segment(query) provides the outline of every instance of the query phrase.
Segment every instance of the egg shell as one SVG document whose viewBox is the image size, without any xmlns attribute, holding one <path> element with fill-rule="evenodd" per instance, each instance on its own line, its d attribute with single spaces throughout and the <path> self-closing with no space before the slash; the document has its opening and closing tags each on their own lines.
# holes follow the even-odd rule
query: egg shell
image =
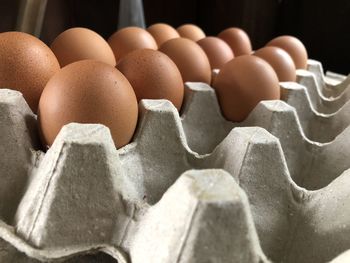
<svg viewBox="0 0 350 263">
<path fill-rule="evenodd" d="M 251 42 L 249 37 L 245 31 L 239 28 L 233 27 L 224 30 L 218 34 L 218 37 L 225 41 L 231 48 L 233 52 L 236 57 L 243 55 L 248 55 L 252 53 L 252 47 Z"/>
<path fill-rule="evenodd" d="M 159 51 L 163 52 L 173 60 L 177 66 L 180 71 L 182 78 L 184 82 L 202 82 L 210 84 L 211 78 L 211 69 L 210 64 L 208 58 L 202 48 L 195 42 L 191 40 L 184 38 L 175 38 L 177 39 L 172 39 L 166 42 L 160 47 Z"/>
<path fill-rule="evenodd" d="M 308 54 L 306 49 L 302 42 L 297 38 L 292 36 L 280 36 L 276 38 L 275 38 L 266 44 L 266 46 L 275 46 L 284 49 L 292 58 L 294 62 L 297 69 L 306 69 L 307 67 Z"/>
<path fill-rule="evenodd" d="M 209 60 L 211 68 L 214 69 L 219 69 L 226 63 L 234 58 L 234 55 L 231 49 L 226 42 L 225 42 L 219 38 L 215 37 L 206 37 L 196 42 L 198 43 L 205 52 Z"/>
<path fill-rule="evenodd" d="M 196 42 L 205 37 L 206 36 L 202 29 L 199 27 L 193 24 L 186 24 L 179 26 L 177 29 L 177 31 L 181 37 L 190 39 L 191 40 Z"/>
<path fill-rule="evenodd" d="M 120 71 L 110 65 L 102 62 L 91 60 L 84 60 L 70 64 L 63 68 L 54 75 L 47 84 L 40 99 L 38 117 L 42 140 L 44 144 L 51 145 L 59 132 L 64 125 L 72 122 L 83 123 L 96 123 L 103 124 L 109 128 L 116 146 L 119 148 L 125 145 L 131 140 L 137 123 L 138 111 L 138 107 L 135 94 L 130 84 Z"/>
<path fill-rule="evenodd" d="M 163 53 L 158 51 L 147 49 L 142 49 L 131 52 L 127 55 L 118 63 L 117 68 L 124 74 L 131 84 L 135 92 L 138 102 L 142 99 L 166 99 L 172 102 L 177 109 L 180 111 L 184 94 L 184 87 L 181 75 L 175 63 L 167 56 Z"/>
<path fill-rule="evenodd" d="M 158 24 L 154 24 L 148 27 L 147 30 L 154 38 L 157 43 L 158 47 L 159 47 L 165 42 L 171 39 L 180 37 L 179 33 L 171 26 L 167 24 L 163 23 L 156 23 Z"/>
<path fill-rule="evenodd" d="M 276 100 L 280 98 L 280 91 L 278 79 L 276 74 L 272 67 L 265 61 L 259 57 L 248 55 L 235 58 L 223 66 L 219 73 L 216 77 L 213 85 L 215 89 L 222 112 L 225 118 L 230 121 L 239 122 L 244 120 L 260 101 L 265 100 Z"/>
<path fill-rule="evenodd" d="M 53 53 L 47 45 L 37 38 L 25 33 L 19 32 L 6 32 L 0 34 L 0 88 L 7 88 L 16 90 L 21 92 L 32 111 L 36 113 L 41 94 L 47 82 L 60 68 L 58 61 Z"/>
<path fill-rule="evenodd" d="M 138 49 L 144 49 L 146 48 L 156 50 L 159 48 L 155 40 L 150 33 L 143 29 L 138 27 L 127 27 L 122 29 L 121 29 L 116 32 L 109 37 L 108 42 L 112 49 L 114 53 L 117 62 L 126 55 L 131 52 Z"/>
<path fill-rule="evenodd" d="M 50 46 L 52 50 L 56 56 L 62 68 L 63 67 L 74 62 L 81 60 L 92 59 L 107 63 L 113 66 L 117 64 L 112 50 L 106 41 L 98 34 L 90 29 L 77 27 L 78 28 L 71 28 L 59 34 Z"/>
<path fill-rule="evenodd" d="M 296 80 L 296 70 L 295 65 L 292 58 L 290 56 L 286 51 L 282 49 L 277 47 L 269 46 L 270 47 L 265 47 L 258 50 L 254 52 L 254 55 L 259 57 L 263 59 L 270 64 L 275 71 L 277 75 L 280 82 L 292 81 L 295 82 Z"/>
</svg>

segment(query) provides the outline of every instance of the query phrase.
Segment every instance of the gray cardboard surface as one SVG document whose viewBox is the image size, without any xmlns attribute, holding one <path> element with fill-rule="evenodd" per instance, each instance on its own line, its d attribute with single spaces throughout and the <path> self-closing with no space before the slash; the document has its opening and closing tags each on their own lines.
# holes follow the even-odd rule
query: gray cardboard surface
<svg viewBox="0 0 350 263">
<path fill-rule="evenodd" d="M 0 90 L 0 198 L 0 262 L 195 262 L 330 262 L 341 262 L 348 254 L 339 255 L 350 248 L 350 210 L 348 206 L 350 195 L 349 158 L 347 108 L 346 102 L 336 112 L 321 113 L 313 103 L 309 88 L 296 83 L 280 83 L 284 101 L 262 101 L 243 123 L 230 123 L 223 118 L 213 88 L 201 83 L 187 83 L 185 103 L 180 115 L 172 104 L 165 100 L 144 100 L 140 102 L 140 120 L 133 142 L 116 151 L 108 128 L 98 124 L 69 124 L 63 128 L 50 149 L 45 153 L 39 150 L 36 126 L 36 116 L 32 113 L 19 92 L 4 89 Z M 306 76 L 310 81 L 316 78 Z"/>
</svg>

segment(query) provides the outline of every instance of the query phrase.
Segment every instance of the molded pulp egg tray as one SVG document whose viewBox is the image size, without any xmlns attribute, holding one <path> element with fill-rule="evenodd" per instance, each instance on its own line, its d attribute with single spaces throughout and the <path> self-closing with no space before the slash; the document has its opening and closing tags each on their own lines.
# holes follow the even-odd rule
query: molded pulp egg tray
<svg viewBox="0 0 350 263">
<path fill-rule="evenodd" d="M 144 100 L 140 102 L 140 120 L 133 142 L 117 151 L 107 128 L 101 125 L 71 123 L 63 127 L 51 148 L 45 153 L 40 150 L 35 117 L 19 92 L 6 89 L 0 89 L 0 262 L 70 262 L 134 262 L 138 263 L 267 262 L 307 263 L 314 262 L 350 262 L 350 252 L 343 252 L 350 248 L 350 150 L 350 97 L 349 78 L 333 73 L 324 76 L 320 62 L 309 60 L 309 70 L 298 70 L 298 83 L 280 83 L 283 101 L 261 101 L 242 124 L 229 122 L 222 117 L 214 90 L 203 83 L 186 83 L 186 94 L 181 116 L 170 102 L 163 100 Z"/>
</svg>

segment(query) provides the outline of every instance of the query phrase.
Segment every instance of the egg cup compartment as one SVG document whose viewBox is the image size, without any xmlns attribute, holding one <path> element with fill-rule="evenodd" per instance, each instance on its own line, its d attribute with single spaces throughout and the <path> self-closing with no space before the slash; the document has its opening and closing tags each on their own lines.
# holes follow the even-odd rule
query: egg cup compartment
<svg viewBox="0 0 350 263">
<path fill-rule="evenodd" d="M 0 214 L 0 262 L 29 262 L 48 261 L 71 262 L 93 262 L 95 257 L 103 261 L 142 262 L 268 262 L 264 253 L 275 262 L 327 262 L 350 247 L 349 222 L 350 212 L 346 205 L 350 199 L 348 170 L 347 128 L 332 142 L 326 144 L 310 141 L 303 133 L 308 118 L 313 119 L 315 115 L 310 114 L 311 104 L 307 112 L 299 109 L 298 113 L 305 121 L 299 121 L 296 110 L 282 101 L 262 101 L 243 123 L 230 123 L 221 116 L 214 90 L 207 85 L 189 82 L 181 118 L 172 104 L 164 100 L 143 100 L 140 104 L 140 120 L 134 142 L 116 151 L 108 129 L 101 125 L 75 124 L 66 125 L 46 154 L 37 150 L 35 119 L 19 92 L 0 89 L 1 149 L 0 174 L 1 179 L 0 194 L 2 202 Z M 289 91 L 290 101 L 294 93 Z M 242 127 L 237 126 L 257 126 L 264 127 Z M 13 189 L 20 189 L 16 194 Z"/>
<path fill-rule="evenodd" d="M 350 83 L 350 76 L 346 77 L 342 82 L 335 85 L 327 84 L 324 79 L 325 78 L 323 73 L 322 64 L 317 61 L 308 59 L 308 70 L 304 70 L 300 69 L 296 71 L 297 78 L 296 81 L 299 84 L 305 87 L 309 96 L 311 109 L 312 107 L 316 113 L 325 114 L 327 115 L 336 113 L 347 104 L 350 98 L 350 89 L 346 89 Z M 212 79 L 215 79 L 219 72 L 218 68 L 212 71 Z M 325 92 L 329 95 L 328 97 L 324 94 Z"/>
<path fill-rule="evenodd" d="M 62 261 L 81 253 L 99 251 L 110 254 L 121 262 L 125 262 L 129 259 L 121 251 L 127 251 L 134 262 L 142 262 L 152 253 L 156 253 L 150 262 L 201 262 L 209 257 L 215 262 L 226 261 L 228 258 L 253 262 L 265 262 L 265 257 L 261 251 L 249 209 L 247 199 L 230 175 L 222 171 L 193 171 L 182 176 L 159 202 L 161 196 L 160 189 L 166 190 L 179 178 L 178 170 L 186 170 L 191 167 L 200 167 L 213 166 L 219 158 L 215 154 L 205 157 L 196 155 L 188 150 L 180 123 L 171 117 L 179 113 L 168 101 L 143 101 L 141 105 L 141 123 L 135 141 L 118 152 L 115 148 L 108 129 L 101 125 L 66 124 L 52 146 L 44 156 L 38 154 L 38 159 L 34 161 L 36 165 L 17 210 L 12 226 L 3 222 L 1 237 L 4 247 L 3 260 L 13 258 L 26 260 L 23 254 L 19 256 L 15 248 L 31 257 L 44 261 L 58 260 Z M 251 137 L 270 135 L 260 128 L 247 128 L 247 132 L 235 129 L 227 140 L 239 145 L 230 145 L 239 149 L 230 162 L 236 172 L 241 171 L 240 166 Z M 221 215 L 222 224 L 213 224 L 219 210 Z M 216 240 L 215 246 L 212 245 L 212 234 L 219 235 L 221 240 Z M 155 160 L 164 155 L 163 163 Z M 147 156 L 143 154 L 143 150 L 149 147 Z M 159 135 L 163 135 L 163 143 L 159 141 Z M 154 235 L 147 235 L 144 231 L 149 231 Z M 162 229 L 158 232 L 160 219 Z M 156 123 L 159 131 L 154 130 Z M 157 203 L 150 207 L 152 201 Z M 159 186 L 156 192 L 154 185 Z M 232 236 L 236 241 L 232 243 Z M 184 220 L 189 223 L 184 225 Z"/>
<path fill-rule="evenodd" d="M 214 90 L 207 85 L 199 83 L 187 83 L 186 100 L 182 117 L 182 123 L 190 149 L 203 154 L 212 152 L 216 147 L 234 127 L 258 126 L 264 128 L 279 139 L 292 177 L 299 185 L 308 189 L 318 189 L 325 186 L 350 167 L 348 160 L 350 156 L 350 150 L 347 146 L 350 128 L 346 128 L 330 142 L 326 143 L 315 142 L 306 137 L 304 131 L 312 131 L 318 135 L 317 131 L 331 132 L 338 120 L 343 120 L 344 126 L 347 122 L 346 114 L 340 115 L 336 114 L 333 118 L 314 115 L 310 110 L 311 106 L 305 107 L 300 107 L 298 111 L 283 101 L 263 101 L 259 103 L 246 120 L 240 123 L 233 123 L 225 120 L 221 114 Z M 287 102 L 292 101 L 296 104 L 302 105 L 307 97 L 305 88 L 295 83 L 281 83 L 281 88 L 286 89 L 287 97 Z"/>
<path fill-rule="evenodd" d="M 313 141 L 323 143 L 331 142 L 349 126 L 350 122 L 348 117 L 350 113 L 350 103 L 347 103 L 336 112 L 329 114 L 320 113 L 315 110 L 312 105 L 311 100 L 306 87 L 296 83 L 290 82 L 282 82 L 280 85 L 282 93 L 282 100 L 295 108 L 298 115 L 301 126 L 306 137 Z"/>
<path fill-rule="evenodd" d="M 303 132 L 307 138 L 313 141 L 323 143 L 331 142 L 349 126 L 350 122 L 348 116 L 350 109 L 350 103 L 346 102 L 342 105 L 337 102 L 331 103 L 326 108 L 328 113 L 320 113 L 315 106 L 312 96 L 318 96 L 318 94 L 314 94 L 312 89 L 310 92 L 310 87 L 316 87 L 316 78 L 314 73 L 304 70 L 298 70 L 299 82 L 306 82 L 309 86 L 302 85 L 294 82 L 280 82 L 281 94 L 281 99 L 296 109 Z M 214 79 L 220 71 L 217 69 L 212 72 Z M 309 64 L 314 62 L 317 66 L 318 61 L 309 60 Z M 332 108 L 340 108 L 332 113 Z"/>
<path fill-rule="evenodd" d="M 335 86 L 327 85 L 324 81 L 323 70 L 320 63 L 316 61 L 309 60 L 309 70 L 297 70 L 297 83 L 301 84 L 307 88 L 313 107 L 317 112 L 326 114 L 330 114 L 334 113 L 338 111 L 347 104 L 350 98 L 350 89 L 346 87 L 350 84 L 350 77 L 345 80 L 341 83 Z M 319 65 L 320 67 L 316 66 Z"/>
<path fill-rule="evenodd" d="M 331 97 L 335 98 L 339 96 L 346 90 L 350 83 L 350 76 L 347 76 L 327 71 L 325 76 L 324 72 L 323 67 L 321 62 L 315 60 L 309 59 L 308 64 L 307 70 L 311 72 L 315 75 L 316 81 L 318 84 L 319 89 L 322 95 L 326 97 Z"/>
<path fill-rule="evenodd" d="M 327 85 L 334 86 L 341 83 L 342 82 L 347 78 L 347 76 L 342 74 L 337 73 L 330 71 L 326 71 L 326 73 L 324 75 L 324 80 Z"/>
</svg>

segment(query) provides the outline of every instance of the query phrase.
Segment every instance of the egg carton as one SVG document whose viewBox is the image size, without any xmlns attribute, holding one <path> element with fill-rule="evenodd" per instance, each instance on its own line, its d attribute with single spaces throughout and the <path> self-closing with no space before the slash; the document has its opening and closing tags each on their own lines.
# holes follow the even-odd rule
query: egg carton
<svg viewBox="0 0 350 263">
<path fill-rule="evenodd" d="M 229 122 L 223 118 L 213 88 L 201 83 L 187 83 L 184 105 L 180 116 L 175 107 L 167 100 L 144 100 L 140 102 L 140 120 L 133 142 L 116 151 L 108 129 L 102 125 L 82 124 L 69 124 L 64 127 L 47 153 L 40 151 L 36 128 L 36 116 L 32 113 L 19 92 L 0 89 L 0 178 L 0 262 L 251 262 L 327 262 L 350 247 L 350 212 L 347 208 L 350 179 L 348 175 L 350 149 L 346 147 L 349 139 L 345 116 L 337 112 L 327 115 L 314 110 L 308 88 L 296 83 L 280 83 L 284 101 L 262 101 L 242 124 Z M 309 139 L 320 135 L 322 128 L 332 141 L 324 143 Z M 343 128 L 335 130 L 334 125 L 340 122 Z"/>
</svg>

